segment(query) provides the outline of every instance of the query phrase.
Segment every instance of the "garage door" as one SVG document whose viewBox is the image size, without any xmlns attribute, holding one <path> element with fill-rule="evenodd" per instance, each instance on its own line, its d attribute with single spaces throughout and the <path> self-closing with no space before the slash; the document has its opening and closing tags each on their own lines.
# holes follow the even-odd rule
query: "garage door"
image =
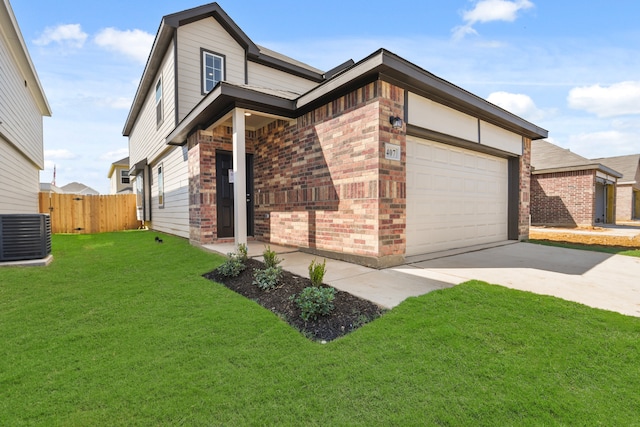
<svg viewBox="0 0 640 427">
<path fill-rule="evenodd" d="M 417 138 L 407 137 L 407 242 L 406 255 L 413 255 L 506 240 L 508 235 L 508 160 L 477 152 Z"/>
</svg>

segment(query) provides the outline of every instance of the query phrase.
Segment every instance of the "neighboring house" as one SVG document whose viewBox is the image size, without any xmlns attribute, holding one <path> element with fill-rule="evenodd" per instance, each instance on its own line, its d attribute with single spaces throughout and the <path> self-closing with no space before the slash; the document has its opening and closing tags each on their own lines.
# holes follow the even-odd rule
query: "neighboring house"
<svg viewBox="0 0 640 427">
<path fill-rule="evenodd" d="M 219 241 L 246 242 L 248 237 L 379 267 L 403 263 L 406 257 L 423 253 L 528 237 L 529 218 L 530 140 L 548 137 L 546 131 L 432 74 L 382 48 L 357 63 L 348 61 L 325 73 L 255 44 L 215 2 L 163 17 L 122 134 L 129 137 L 131 175 L 138 197 L 140 217 L 153 229 L 189 238 L 197 246 Z"/>
<path fill-rule="evenodd" d="M 110 194 L 120 194 L 131 193 L 133 192 L 129 176 L 129 156 L 113 163 L 112 164 L 109 170 L 108 177 L 110 181 Z"/>
<path fill-rule="evenodd" d="M 601 163 L 621 173 L 622 177 L 618 180 L 616 188 L 617 197 L 616 204 L 616 220 L 621 221 L 626 221 L 634 219 L 640 219 L 640 154 L 595 159 L 593 161 Z"/>
<path fill-rule="evenodd" d="M 531 164 L 532 168 L 531 187 L 531 221 L 532 225 L 577 226 L 590 226 L 606 223 L 615 223 L 616 182 L 623 175 L 597 161 L 593 161 L 546 141 L 539 140 L 532 143 Z"/>
<path fill-rule="evenodd" d="M 0 214 L 38 214 L 39 171 L 44 169 L 43 131 L 43 116 L 51 116 L 51 111 L 36 71 L 29 54 L 11 6 L 8 0 L 0 0 Z"/>
<path fill-rule="evenodd" d="M 51 183 L 40 183 L 40 192 L 65 193 L 63 189 Z"/>
<path fill-rule="evenodd" d="M 67 194 L 88 195 L 99 195 L 99 192 L 88 186 L 84 184 L 76 182 L 72 182 L 59 188 L 63 189 L 63 193 Z"/>
</svg>

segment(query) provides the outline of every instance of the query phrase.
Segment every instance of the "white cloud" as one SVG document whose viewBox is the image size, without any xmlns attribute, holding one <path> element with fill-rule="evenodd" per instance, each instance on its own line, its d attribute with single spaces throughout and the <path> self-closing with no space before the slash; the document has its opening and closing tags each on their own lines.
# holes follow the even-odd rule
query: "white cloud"
<svg viewBox="0 0 640 427">
<path fill-rule="evenodd" d="M 568 148 L 581 155 L 588 158 L 597 158 L 633 154 L 638 151 L 633 150 L 637 140 L 637 134 L 621 132 L 616 130 L 603 131 L 587 133 L 581 133 L 570 136 L 568 142 Z"/>
<path fill-rule="evenodd" d="M 146 62 L 154 40 L 154 36 L 148 33 L 138 29 L 132 30 L 120 30 L 110 27 L 102 30 L 95 36 L 95 43 L 104 48 L 119 53 L 123 54 L 143 64 Z"/>
<path fill-rule="evenodd" d="M 60 25 L 56 27 L 47 27 L 38 39 L 34 40 L 34 44 L 41 46 L 46 46 L 54 42 L 60 45 L 75 48 L 81 48 L 84 44 L 88 36 L 85 32 L 82 31 L 80 24 L 67 24 L 63 25 Z"/>
<path fill-rule="evenodd" d="M 472 27 L 477 23 L 484 23 L 496 21 L 501 21 L 512 22 L 516 20 L 519 12 L 534 7 L 534 3 L 529 0 L 481 0 L 476 2 L 474 9 L 464 11 L 462 15 L 465 24 L 456 27 L 452 30 L 454 39 L 459 40 L 470 34 L 477 34 L 477 31 Z"/>
<path fill-rule="evenodd" d="M 490 102 L 497 105 L 506 110 L 527 120 L 532 121 L 541 120 L 544 116 L 544 112 L 536 106 L 532 98 L 527 95 L 499 91 L 490 94 L 487 99 Z"/>
<path fill-rule="evenodd" d="M 100 156 L 100 160 L 105 160 L 113 162 L 129 156 L 129 149 L 127 148 L 121 148 L 116 150 L 105 153 Z"/>
<path fill-rule="evenodd" d="M 49 160 L 73 159 L 77 157 L 77 155 L 66 149 L 54 149 L 52 150 L 45 150 L 44 153 L 46 159 Z"/>
<path fill-rule="evenodd" d="M 572 88 L 567 99 L 570 107 L 576 109 L 584 110 L 597 115 L 599 117 L 611 117 L 632 114 L 640 114 L 640 81 L 626 81 L 605 87 L 598 85 Z"/>
</svg>

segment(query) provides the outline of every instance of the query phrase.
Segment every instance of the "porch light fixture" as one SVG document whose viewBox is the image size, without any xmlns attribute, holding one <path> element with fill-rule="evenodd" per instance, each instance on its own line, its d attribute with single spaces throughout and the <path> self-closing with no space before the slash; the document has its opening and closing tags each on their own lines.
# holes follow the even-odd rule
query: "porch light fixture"
<svg viewBox="0 0 640 427">
<path fill-rule="evenodd" d="M 390 119 L 390 123 L 394 129 L 401 129 L 403 125 L 403 123 L 402 119 L 398 116 L 391 116 Z"/>
</svg>

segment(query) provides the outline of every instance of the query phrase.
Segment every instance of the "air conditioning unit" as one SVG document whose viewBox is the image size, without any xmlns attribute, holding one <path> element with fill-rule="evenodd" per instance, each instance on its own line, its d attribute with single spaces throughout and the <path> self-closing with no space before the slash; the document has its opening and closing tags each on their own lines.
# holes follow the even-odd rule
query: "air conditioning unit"
<svg viewBox="0 0 640 427">
<path fill-rule="evenodd" d="M 16 261 L 42 259 L 48 256 L 51 252 L 51 225 L 49 215 L 41 214 L 7 214 L 5 215 L 0 215 L 0 262 L 7 261 Z"/>
</svg>

